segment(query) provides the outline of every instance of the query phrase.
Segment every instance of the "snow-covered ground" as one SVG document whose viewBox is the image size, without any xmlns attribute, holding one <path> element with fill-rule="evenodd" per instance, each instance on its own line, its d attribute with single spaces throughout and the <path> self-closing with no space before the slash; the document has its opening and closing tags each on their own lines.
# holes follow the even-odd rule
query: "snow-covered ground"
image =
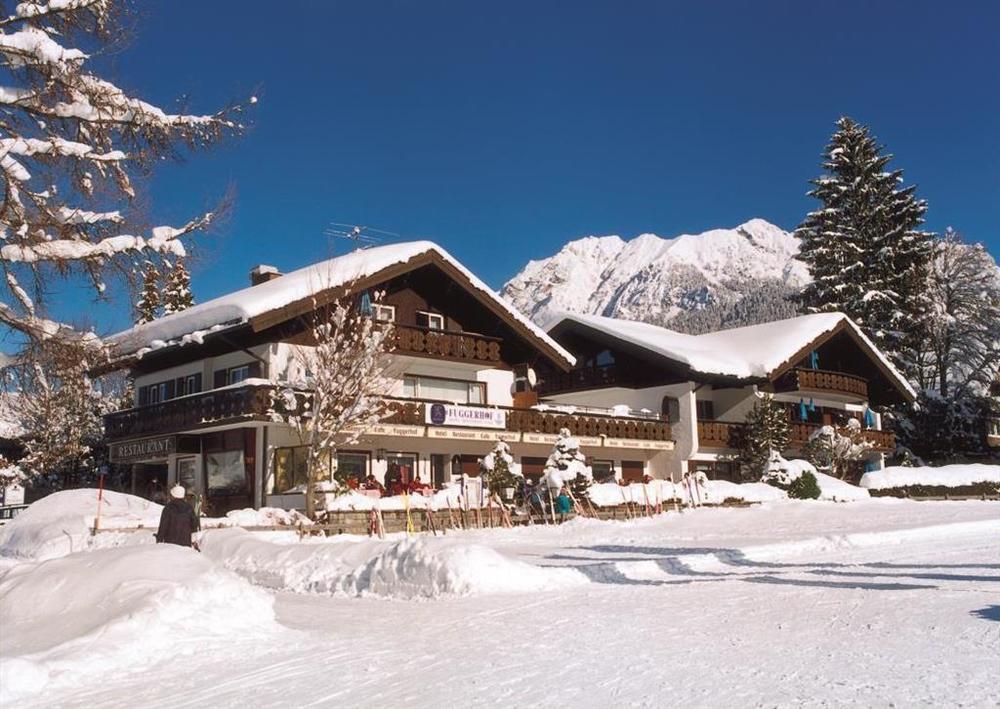
<svg viewBox="0 0 1000 709">
<path fill-rule="evenodd" d="M 300 542 L 294 532 L 252 533 L 224 528 L 204 533 L 204 553 L 149 546 L 84 551 L 42 562 L 21 558 L 0 564 L 0 668 L 3 692 L 20 706 L 476 706 L 499 705 L 656 706 L 996 706 L 1000 698 L 996 678 L 1000 641 L 1000 504 L 987 502 L 921 502 L 874 498 L 842 504 L 782 500 L 748 508 L 706 508 L 627 522 L 576 520 L 561 526 L 458 532 L 418 539 L 345 537 Z M 55 599 L 83 588 L 62 608 Z"/>
</svg>

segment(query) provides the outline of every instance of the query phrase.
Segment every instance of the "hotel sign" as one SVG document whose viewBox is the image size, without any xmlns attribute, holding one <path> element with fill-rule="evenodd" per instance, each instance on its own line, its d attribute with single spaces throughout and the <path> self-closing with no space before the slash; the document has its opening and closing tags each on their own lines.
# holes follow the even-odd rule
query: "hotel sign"
<svg viewBox="0 0 1000 709">
<path fill-rule="evenodd" d="M 498 436 L 495 430 L 485 429 L 481 429 L 477 430 L 468 428 L 464 429 L 446 428 L 428 428 L 428 438 L 476 441 L 482 441 L 495 442 Z"/>
<path fill-rule="evenodd" d="M 140 439 L 110 444 L 110 461 L 117 463 L 126 463 L 165 458 L 177 451 L 177 436 L 162 436 L 153 438 Z"/>
<path fill-rule="evenodd" d="M 435 426 L 443 426 L 500 429 L 506 429 L 506 412 L 500 409 L 435 403 L 425 405 L 425 422 Z"/>
</svg>

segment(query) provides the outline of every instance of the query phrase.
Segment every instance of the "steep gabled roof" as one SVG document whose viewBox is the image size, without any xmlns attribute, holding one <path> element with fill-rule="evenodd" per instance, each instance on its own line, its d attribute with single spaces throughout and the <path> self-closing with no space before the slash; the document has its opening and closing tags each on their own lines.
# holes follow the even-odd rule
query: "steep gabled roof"
<svg viewBox="0 0 1000 709">
<path fill-rule="evenodd" d="M 891 383 L 907 399 L 914 400 L 916 393 L 900 372 L 850 318 L 841 313 L 824 313 L 807 315 L 756 325 L 717 331 L 699 335 L 689 335 L 646 323 L 598 316 L 566 313 L 557 319 L 548 332 L 555 337 L 567 330 L 587 330 L 662 358 L 694 375 L 729 378 L 745 381 L 774 380 L 808 353 L 836 334 L 844 331 L 868 355 Z"/>
<path fill-rule="evenodd" d="M 363 289 L 428 264 L 436 265 L 465 288 L 482 304 L 560 366 L 568 369 L 574 362 L 573 356 L 521 313 L 504 301 L 490 288 L 443 249 L 430 241 L 415 241 L 360 250 L 297 270 L 261 284 L 243 289 L 113 335 L 108 340 L 116 358 L 140 356 L 151 350 L 200 342 L 211 334 L 249 325 L 258 331 L 305 313 L 344 294 L 347 288 Z"/>
</svg>

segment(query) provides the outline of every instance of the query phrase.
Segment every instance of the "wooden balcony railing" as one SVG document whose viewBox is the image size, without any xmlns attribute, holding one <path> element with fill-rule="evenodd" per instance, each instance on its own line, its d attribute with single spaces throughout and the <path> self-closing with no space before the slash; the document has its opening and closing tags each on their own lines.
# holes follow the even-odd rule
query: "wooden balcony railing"
<svg viewBox="0 0 1000 709">
<path fill-rule="evenodd" d="M 271 385 L 248 385 L 241 387 L 235 387 L 219 389 L 173 399 L 158 403 L 111 413 L 104 417 L 106 436 L 112 440 L 122 439 L 167 432 L 179 432 L 214 424 L 245 420 L 265 420 L 270 406 Z"/>
<path fill-rule="evenodd" d="M 709 421 L 697 421 L 699 446 L 713 448 L 735 448 L 738 444 L 739 435 L 744 428 L 745 424 Z"/>
<path fill-rule="evenodd" d="M 868 396 L 868 388 L 867 381 L 860 377 L 845 373 L 804 368 L 796 368 L 787 373 L 777 382 L 776 389 L 780 391 L 809 391 L 824 392 L 866 400 Z"/>
<path fill-rule="evenodd" d="M 495 363 L 501 361 L 501 340 L 477 334 L 398 325 L 394 327 L 395 337 L 395 350 L 400 353 L 454 360 L 465 360 L 486 363 Z"/>
<path fill-rule="evenodd" d="M 211 425 L 254 420 L 268 420 L 273 385 L 262 384 L 220 389 L 108 414 L 104 418 L 106 435 L 111 441 L 158 434 L 184 432 Z M 605 415 L 590 412 L 577 414 L 504 407 L 506 414 L 506 431 L 557 434 L 561 428 L 568 428 L 575 436 L 602 436 L 625 439 L 667 441 L 671 440 L 670 424 L 664 420 Z M 391 412 L 385 423 L 426 426 L 423 401 L 396 399 L 389 402 Z"/>
<path fill-rule="evenodd" d="M 557 434 L 561 428 L 568 428 L 574 436 L 583 436 L 665 441 L 671 440 L 670 424 L 666 421 L 587 413 L 579 414 L 498 407 L 506 410 L 506 431 L 518 432 Z M 394 400 L 389 404 L 394 411 L 386 422 L 405 425 L 424 425 L 424 401 Z"/>
<path fill-rule="evenodd" d="M 698 427 L 699 445 L 707 448 L 734 448 L 738 446 L 739 437 L 746 425 L 739 423 L 708 421 L 698 421 Z M 891 432 L 871 429 L 861 430 L 861 436 L 872 444 L 873 449 L 880 452 L 895 450 L 895 435 Z M 804 446 L 815 431 L 819 429 L 819 425 L 807 423 L 793 423 L 790 427 L 789 444 L 791 448 L 800 449 Z M 839 428 L 840 433 L 846 433 L 846 428 Z"/>
<path fill-rule="evenodd" d="M 590 367 L 575 369 L 568 372 L 551 373 L 544 376 L 537 386 L 538 393 L 543 396 L 556 393 L 601 388 L 622 385 L 618 369 L 613 365 L 597 367 Z"/>
</svg>

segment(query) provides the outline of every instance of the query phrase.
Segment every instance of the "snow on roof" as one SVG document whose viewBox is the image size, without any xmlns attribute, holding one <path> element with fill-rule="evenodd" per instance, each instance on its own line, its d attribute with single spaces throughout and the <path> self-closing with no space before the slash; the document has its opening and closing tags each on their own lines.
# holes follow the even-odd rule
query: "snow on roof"
<svg viewBox="0 0 1000 709">
<path fill-rule="evenodd" d="M 606 333 L 615 338 L 685 365 L 702 374 L 728 376 L 739 378 L 765 378 L 810 343 L 844 323 L 867 345 L 902 387 L 913 397 L 915 392 L 906 380 L 852 320 L 842 313 L 823 313 L 806 315 L 762 324 L 717 331 L 698 335 L 680 333 L 651 324 L 592 315 L 565 313 L 557 322 L 575 322 Z"/>
<path fill-rule="evenodd" d="M 319 291 L 343 286 L 374 275 L 387 268 L 426 254 L 435 254 L 462 273 L 478 291 L 571 364 L 575 361 L 573 356 L 552 339 L 540 328 L 498 296 L 494 291 L 441 247 L 429 241 L 415 241 L 356 250 L 348 254 L 302 268 L 269 281 L 216 298 L 113 335 L 108 340 L 119 356 L 142 354 L 148 350 L 200 341 L 205 334 L 244 324 L 256 317 L 309 297 Z"/>
</svg>

